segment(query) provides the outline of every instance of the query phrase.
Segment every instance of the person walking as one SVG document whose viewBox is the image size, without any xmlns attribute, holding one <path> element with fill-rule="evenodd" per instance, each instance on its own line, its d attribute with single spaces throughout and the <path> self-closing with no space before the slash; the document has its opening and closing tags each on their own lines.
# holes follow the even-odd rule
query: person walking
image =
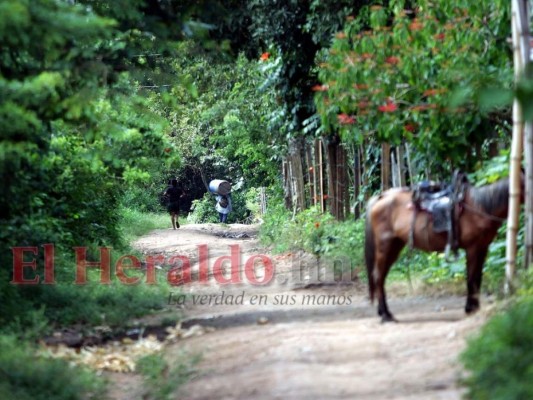
<svg viewBox="0 0 533 400">
<path fill-rule="evenodd" d="M 226 195 L 220 195 L 220 194 L 216 196 L 216 203 L 215 207 L 217 211 L 219 214 L 219 221 L 222 223 L 227 223 L 228 214 L 232 211 L 232 206 L 231 197 L 229 193 Z"/>
<path fill-rule="evenodd" d="M 180 228 L 179 220 L 180 199 L 184 196 L 184 192 L 180 186 L 178 186 L 178 182 L 176 179 L 172 179 L 169 186 L 168 186 L 163 195 L 167 202 L 167 209 L 171 217 L 172 226 L 174 230 Z"/>
</svg>

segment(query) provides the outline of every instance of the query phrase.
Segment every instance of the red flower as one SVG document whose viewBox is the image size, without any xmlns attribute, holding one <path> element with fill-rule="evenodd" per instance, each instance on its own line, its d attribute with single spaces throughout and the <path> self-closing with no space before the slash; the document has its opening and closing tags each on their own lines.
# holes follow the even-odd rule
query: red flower
<svg viewBox="0 0 533 400">
<path fill-rule="evenodd" d="M 350 116 L 345 113 L 342 113 L 337 116 L 338 120 L 339 123 L 343 125 L 351 124 L 355 123 L 355 118 L 352 116 Z"/>
<path fill-rule="evenodd" d="M 413 31 L 421 30 L 423 28 L 423 24 L 415 19 L 409 26 L 409 29 Z"/>
<path fill-rule="evenodd" d="M 443 33 L 438 34 L 434 35 L 434 38 L 437 40 L 444 40 L 445 38 L 445 34 Z"/>
<path fill-rule="evenodd" d="M 407 123 L 404 127 L 404 129 L 410 132 L 414 132 L 416 130 L 417 126 L 416 124 L 411 123 Z"/>
<path fill-rule="evenodd" d="M 320 226 L 320 223 L 319 222 L 315 222 L 314 226 L 315 224 L 315 228 L 317 228 L 317 230 Z"/>
<path fill-rule="evenodd" d="M 394 65 L 398 64 L 400 60 L 399 58 L 394 56 L 389 56 L 385 61 L 386 63 Z"/>
<path fill-rule="evenodd" d="M 268 52 L 263 53 L 260 57 L 260 60 L 263 61 L 265 61 L 269 59 L 270 55 L 270 53 Z"/>
<path fill-rule="evenodd" d="M 396 104 L 390 100 L 388 100 L 386 105 L 379 106 L 378 109 L 379 111 L 386 112 L 393 112 L 397 110 L 398 108 Z"/>
<path fill-rule="evenodd" d="M 313 91 L 319 92 L 323 92 L 328 90 L 328 86 L 326 85 L 318 85 L 318 84 L 314 86 L 310 89 Z"/>
</svg>

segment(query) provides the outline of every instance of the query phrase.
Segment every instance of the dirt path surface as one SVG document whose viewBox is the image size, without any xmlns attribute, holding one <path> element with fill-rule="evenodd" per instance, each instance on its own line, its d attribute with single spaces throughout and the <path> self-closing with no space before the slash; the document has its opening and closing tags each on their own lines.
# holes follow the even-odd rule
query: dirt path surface
<svg viewBox="0 0 533 400">
<path fill-rule="evenodd" d="M 192 270 L 192 282 L 182 286 L 171 297 L 170 313 L 181 313 L 185 315 L 184 326 L 202 325 L 215 328 L 204 335 L 189 338 L 168 346 L 165 353 L 170 362 L 188 354 L 201 354 L 201 360 L 197 367 L 198 373 L 176 393 L 176 398 L 189 399 L 460 399 L 462 391 L 458 384 L 460 369 L 457 359 L 468 335 L 476 331 L 486 318 L 484 312 L 468 318 L 463 313 L 464 297 L 455 296 L 437 297 L 418 295 L 403 295 L 392 290 L 389 299 L 390 308 L 400 322 L 382 325 L 368 300 L 366 286 L 350 280 L 334 284 L 320 284 L 329 270 L 325 265 L 317 267 L 315 259 L 298 254 L 272 255 L 257 242 L 257 227 L 241 225 L 222 226 L 207 224 L 185 226 L 178 230 L 159 230 L 139 239 L 134 246 L 146 254 L 164 254 L 166 258 L 177 255 L 188 257 Z M 134 398 L 136 382 L 117 374 L 116 379 L 122 382 L 112 394 L 114 398 Z M 220 284 L 222 280 L 231 278 L 230 259 L 231 249 L 238 254 L 240 284 Z M 209 277 L 207 282 L 197 282 L 202 275 L 199 265 L 208 266 Z M 271 262 L 272 270 L 268 265 L 258 254 L 265 254 Z M 267 285 L 253 285 L 269 277 L 273 277 Z M 198 248 L 207 249 L 207 257 L 201 255 Z M 254 273 L 252 282 L 248 279 L 251 269 Z M 222 269 L 217 272 L 217 259 Z"/>
</svg>

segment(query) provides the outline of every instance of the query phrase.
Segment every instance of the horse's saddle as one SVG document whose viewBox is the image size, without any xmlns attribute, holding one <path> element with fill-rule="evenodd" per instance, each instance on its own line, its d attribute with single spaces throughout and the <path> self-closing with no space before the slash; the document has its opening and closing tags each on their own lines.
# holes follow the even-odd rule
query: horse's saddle
<svg viewBox="0 0 533 400">
<path fill-rule="evenodd" d="M 462 201 L 465 188 L 468 183 L 466 176 L 459 171 L 455 171 L 451 184 L 436 183 L 431 181 L 425 181 L 420 183 L 413 188 L 412 200 L 416 211 L 421 211 L 430 214 L 433 222 L 433 231 L 436 233 L 446 232 L 448 238 L 446 248 L 446 259 L 452 250 L 457 258 L 457 253 L 459 236 L 458 227 L 458 215 L 456 212 L 456 205 Z M 416 214 L 414 215 L 410 242 L 413 243 L 412 235 L 413 236 Z"/>
<path fill-rule="evenodd" d="M 433 230 L 437 233 L 446 232 L 451 229 L 452 208 L 453 208 L 451 196 L 453 191 L 451 186 L 430 181 L 424 181 L 415 186 L 413 193 L 413 202 L 415 206 L 419 211 L 423 211 L 428 213 L 432 216 L 433 226 Z"/>
</svg>

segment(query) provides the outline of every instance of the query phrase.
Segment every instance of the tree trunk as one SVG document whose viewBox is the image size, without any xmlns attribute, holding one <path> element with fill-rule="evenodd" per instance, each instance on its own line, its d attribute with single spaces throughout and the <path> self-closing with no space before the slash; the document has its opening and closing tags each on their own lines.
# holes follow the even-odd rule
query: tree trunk
<svg viewBox="0 0 533 400">
<path fill-rule="evenodd" d="M 290 167 L 289 156 L 285 156 L 282 163 L 283 175 L 284 201 L 285 207 L 288 211 L 292 209 L 292 196 L 293 198 L 292 189 L 292 177 L 290 173 Z"/>
<path fill-rule="evenodd" d="M 361 172 L 360 163 L 359 146 L 354 146 L 354 166 L 353 164 L 354 172 L 354 219 L 357 220 L 360 216 L 360 210 L 361 210 L 359 202 L 359 198 L 361 182 Z"/>
<path fill-rule="evenodd" d="M 293 206 L 296 211 L 303 211 L 305 208 L 305 187 L 302 163 L 303 145 L 303 140 L 300 138 L 291 140 L 289 148 L 290 153 L 289 158 L 290 167 L 292 182 Z"/>
<path fill-rule="evenodd" d="M 360 147 L 360 160 L 359 158 L 360 164 L 360 177 L 361 187 L 364 188 L 368 188 L 368 184 L 367 167 L 365 163 L 366 150 L 365 143 L 363 142 Z M 364 201 L 364 206 L 366 206 L 366 204 L 369 199 L 369 191 L 365 189 L 363 203 Z M 363 208 L 363 204 L 361 208 L 362 210 Z"/>
</svg>

